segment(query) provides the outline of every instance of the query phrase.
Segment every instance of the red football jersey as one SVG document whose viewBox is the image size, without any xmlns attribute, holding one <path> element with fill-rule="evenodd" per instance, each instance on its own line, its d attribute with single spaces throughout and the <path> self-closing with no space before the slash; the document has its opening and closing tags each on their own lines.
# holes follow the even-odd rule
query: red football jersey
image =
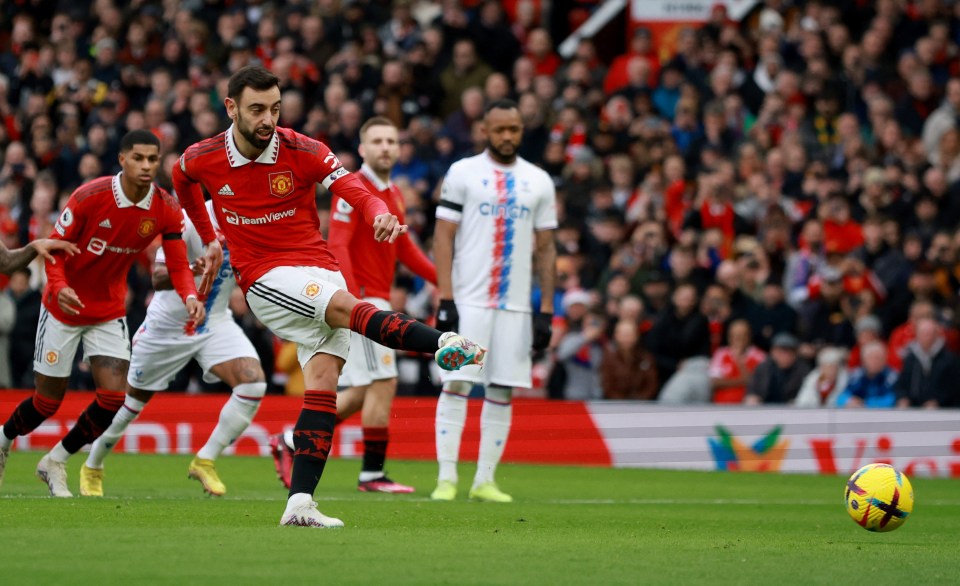
<svg viewBox="0 0 960 586">
<path fill-rule="evenodd" d="M 401 234 L 394 243 L 378 242 L 374 239 L 374 228 L 357 217 L 352 206 L 345 199 L 335 196 L 332 201 L 332 211 L 328 236 L 330 249 L 340 263 L 341 271 L 352 293 L 360 297 L 374 297 L 388 299 L 398 259 L 416 274 L 432 283 L 436 284 L 436 270 L 433 264 L 407 233 Z M 400 224 L 405 223 L 404 214 L 405 208 L 403 195 L 394 184 L 384 184 L 369 167 L 363 166 L 357 176 L 369 192 L 383 201 L 390 212 L 398 217 Z"/>
<path fill-rule="evenodd" d="M 91 325 L 126 316 L 125 302 L 128 272 L 141 253 L 159 235 L 176 235 L 185 266 L 187 262 L 180 237 L 183 227 L 182 210 L 176 199 L 160 188 L 152 186 L 147 196 L 135 205 L 123 192 L 119 175 L 97 178 L 83 185 L 73 192 L 54 227 L 52 238 L 74 242 L 82 250 L 78 256 L 59 256 L 56 264 L 45 263 L 48 277 L 42 303 L 57 320 L 70 325 Z M 66 286 L 72 287 L 85 307 L 74 317 L 61 312 L 57 299 L 59 291 Z M 165 253 L 172 254 L 168 247 L 169 240 L 164 239 Z"/>
<path fill-rule="evenodd" d="M 262 275 L 278 266 L 312 266 L 338 271 L 338 263 L 321 236 L 316 201 L 316 184 L 320 183 L 358 209 L 370 224 L 377 215 L 388 212 L 386 206 L 378 199 L 372 196 L 324 144 L 289 129 L 277 128 L 269 145 L 255 161 L 247 160 L 234 145 L 232 125 L 227 131 L 188 147 L 174 170 L 173 178 L 178 197 L 205 244 L 213 238 L 212 227 L 199 191 L 190 183 L 202 185 L 212 198 L 217 219 L 231 250 L 231 260 L 239 284 L 244 291 Z"/>
</svg>

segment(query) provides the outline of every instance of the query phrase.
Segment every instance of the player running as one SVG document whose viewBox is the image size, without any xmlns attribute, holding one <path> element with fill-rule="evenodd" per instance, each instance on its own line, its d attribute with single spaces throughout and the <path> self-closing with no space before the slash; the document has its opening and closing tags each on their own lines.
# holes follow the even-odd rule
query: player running
<svg viewBox="0 0 960 586">
<path fill-rule="evenodd" d="M 4 244 L 0 242 L 0 273 L 9 274 L 26 267 L 39 255 L 48 261 L 56 265 L 55 251 L 62 251 L 71 256 L 79 254 L 80 250 L 74 243 L 53 239 L 37 239 L 18 249 L 10 250 Z"/>
<path fill-rule="evenodd" d="M 435 353 L 436 360 L 445 370 L 482 362 L 485 349 L 453 332 L 442 333 L 400 313 L 382 310 L 349 294 L 337 262 L 320 234 L 315 195 L 318 182 L 351 205 L 373 228 L 375 240 L 393 243 L 406 228 L 379 198 L 373 197 L 324 144 L 278 125 L 281 94 L 277 77 L 261 66 L 241 68 L 230 77 L 225 105 L 233 124 L 227 131 L 189 147 L 173 170 L 173 181 L 179 198 L 205 244 L 207 263 L 201 289 L 205 289 L 222 260 L 220 248 L 203 204 L 201 184 L 212 197 L 216 217 L 228 243 L 237 280 L 254 314 L 279 337 L 296 342 L 307 388 L 302 409 L 293 434 L 295 450 L 289 499 L 279 524 L 316 527 L 342 527 L 343 521 L 320 514 L 312 498 L 329 454 L 336 415 L 336 383 L 349 349 L 350 329 L 391 348 Z"/>
<path fill-rule="evenodd" d="M 152 277 L 155 292 L 143 323 L 134 337 L 130 366 L 127 377 L 127 392 L 123 406 L 114 417 L 112 423 L 93 445 L 81 472 L 80 484 L 81 496 L 103 496 L 103 460 L 156 392 L 165 390 L 176 375 L 193 357 L 203 369 L 205 382 L 223 381 L 232 388 L 232 394 L 221 410 L 217 426 L 188 467 L 188 476 L 200 482 L 207 493 L 216 496 L 224 495 L 227 489 L 217 474 L 214 462 L 224 449 L 237 440 L 253 420 L 267 387 L 258 356 L 252 344 L 234 320 L 228 304 L 236 283 L 230 264 L 229 248 L 224 247 L 224 260 L 204 301 L 206 320 L 198 324 L 189 322 L 185 307 L 173 289 L 163 250 L 158 250 Z M 185 219 L 184 241 L 196 275 L 202 274 L 203 245 L 191 221 Z M 212 203 L 207 203 L 208 212 L 212 218 Z"/>
<path fill-rule="evenodd" d="M 48 485 L 52 497 L 68 497 L 66 459 L 101 435 L 123 403 L 125 380 L 131 356 L 125 314 L 128 271 L 137 257 L 159 234 L 167 257 L 172 283 L 186 306 L 187 319 L 201 323 L 206 313 L 199 300 L 182 238 L 183 214 L 175 198 L 153 184 L 160 162 L 160 144 L 156 136 L 147 131 L 131 131 L 122 138 L 119 161 L 122 170 L 118 175 L 98 178 L 76 189 L 55 224 L 52 239 L 77 242 L 83 252 L 58 263 L 46 262 L 48 280 L 43 295 L 43 306 L 38 326 L 34 364 L 37 392 L 19 405 L 0 430 L 0 481 L 13 439 L 29 433 L 57 411 L 63 399 L 77 348 L 81 340 L 97 386 L 96 399 L 85 409 L 74 426 L 37 465 L 37 476 Z"/>
<path fill-rule="evenodd" d="M 487 106 L 482 122 L 488 138 L 484 153 L 453 163 L 443 182 L 434 237 L 434 250 L 441 301 L 437 316 L 438 328 L 458 329 L 491 351 L 482 370 L 473 366 L 443 375 L 443 388 L 436 410 L 436 442 L 439 467 L 438 485 L 431 495 L 433 500 L 453 501 L 457 492 L 457 461 L 467 410 L 466 398 L 474 384 L 482 383 L 486 389 L 481 418 L 481 437 L 477 470 L 469 496 L 473 499 L 497 502 L 513 501 L 495 484 L 494 475 L 508 438 L 512 415 L 512 387 L 531 387 L 531 349 L 545 349 L 550 342 L 553 305 L 555 261 L 554 231 L 557 226 L 554 185 L 548 174 L 517 155 L 523 129 L 516 103 L 502 99 Z M 536 264 L 542 295 L 540 310 L 531 317 L 531 258 Z"/>
<path fill-rule="evenodd" d="M 364 449 L 362 466 L 358 481 L 358 490 L 362 492 L 411 493 L 414 488 L 393 481 L 385 475 L 384 468 L 389 438 L 389 417 L 397 385 L 396 354 L 394 350 L 373 342 L 353 331 L 351 335 L 350 351 L 339 380 L 339 386 L 347 388 L 337 394 L 337 418 L 342 421 L 362 409 L 361 418 Z M 340 263 L 340 268 L 350 292 L 383 310 L 391 308 L 388 300 L 398 260 L 427 281 L 436 284 L 436 271 L 432 262 L 406 233 L 400 235 L 394 244 L 376 243 L 372 228 L 355 216 L 352 206 L 340 197 L 333 197 L 328 246 Z M 361 127 L 359 152 L 364 162 L 357 176 L 370 193 L 381 199 L 400 222 L 404 222 L 404 196 L 390 180 L 391 171 L 399 156 L 399 132 L 393 122 L 384 117 L 373 117 Z M 271 446 L 278 474 L 285 486 L 289 487 L 293 447 L 288 434 L 280 434 L 272 439 Z"/>
</svg>

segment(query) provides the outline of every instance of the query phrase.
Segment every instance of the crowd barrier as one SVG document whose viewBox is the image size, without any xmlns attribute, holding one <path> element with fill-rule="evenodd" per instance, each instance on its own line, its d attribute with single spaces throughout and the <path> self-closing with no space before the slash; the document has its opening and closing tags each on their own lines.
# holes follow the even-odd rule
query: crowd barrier
<svg viewBox="0 0 960 586">
<path fill-rule="evenodd" d="M 830 409 L 812 410 L 766 407 L 707 406 L 669 407 L 637 402 L 576 402 L 515 399 L 513 429 L 503 458 L 509 462 L 712 470 L 846 474 L 869 462 L 889 462 L 909 474 L 960 477 L 960 410 L 910 410 Z M 148 453 L 192 453 L 199 449 L 214 426 L 227 395 L 190 395 L 179 393 L 161 393 L 151 402 L 117 447 L 118 451 Z M 390 458 L 433 460 L 435 397 L 399 397 L 395 402 L 390 424 Z M 251 427 L 228 452 L 252 455 L 267 455 L 269 435 L 291 428 L 301 406 L 300 398 L 268 395 Z M 16 441 L 15 450 L 51 448 L 93 398 L 93 393 L 70 392 L 58 412 L 33 433 Z M 337 426 L 332 455 L 351 458 L 362 453 L 362 433 L 358 415 Z M 464 461 L 475 459 L 479 442 L 480 400 L 470 400 L 469 414 L 461 449 Z M 0 416 L 5 417 L 30 393 L 25 391 L 0 391 Z"/>
</svg>

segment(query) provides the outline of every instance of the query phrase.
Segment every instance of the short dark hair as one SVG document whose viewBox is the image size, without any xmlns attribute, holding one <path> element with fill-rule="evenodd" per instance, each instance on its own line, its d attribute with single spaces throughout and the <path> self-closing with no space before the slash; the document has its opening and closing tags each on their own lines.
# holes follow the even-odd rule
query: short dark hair
<svg viewBox="0 0 960 586">
<path fill-rule="evenodd" d="M 246 66 L 235 72 L 230 78 L 228 84 L 228 97 L 237 102 L 241 94 L 245 88 L 250 88 L 257 91 L 263 91 L 268 90 L 274 87 L 279 87 L 279 79 L 275 75 L 265 68 L 261 66 Z"/>
<path fill-rule="evenodd" d="M 380 126 L 392 127 L 396 129 L 398 128 L 394 122 L 385 116 L 374 116 L 366 121 L 360 128 L 359 133 L 361 140 L 369 128 Z"/>
<path fill-rule="evenodd" d="M 492 102 L 487 105 L 484 111 L 485 115 L 495 109 L 504 110 L 519 109 L 517 104 L 514 100 L 510 99 L 500 99 Z"/>
<path fill-rule="evenodd" d="M 159 150 L 161 145 L 159 138 L 150 131 L 141 129 L 131 131 L 125 134 L 122 138 L 120 148 L 121 152 L 127 152 L 137 145 L 149 145 L 156 146 Z"/>
</svg>

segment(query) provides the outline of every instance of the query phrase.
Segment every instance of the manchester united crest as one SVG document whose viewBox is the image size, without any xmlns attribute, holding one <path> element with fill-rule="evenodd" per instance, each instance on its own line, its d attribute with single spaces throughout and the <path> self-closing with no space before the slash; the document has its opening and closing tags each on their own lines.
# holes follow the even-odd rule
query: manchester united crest
<svg viewBox="0 0 960 586">
<path fill-rule="evenodd" d="M 284 172 L 270 173 L 268 176 L 271 195 L 282 198 L 292 194 L 294 187 L 292 173 L 291 171 L 282 171 Z"/>
<path fill-rule="evenodd" d="M 144 238 L 149 237 L 153 235 L 156 229 L 157 225 L 157 220 L 154 218 L 143 218 L 140 222 L 138 229 L 138 235 Z"/>
<path fill-rule="evenodd" d="M 48 351 L 45 356 L 45 361 L 50 365 L 56 365 L 59 361 L 59 354 L 55 351 Z"/>
<path fill-rule="evenodd" d="M 302 291 L 301 294 L 308 299 L 312 300 L 316 298 L 322 290 L 322 286 L 317 283 L 313 281 L 309 281 L 306 285 Z"/>
</svg>

